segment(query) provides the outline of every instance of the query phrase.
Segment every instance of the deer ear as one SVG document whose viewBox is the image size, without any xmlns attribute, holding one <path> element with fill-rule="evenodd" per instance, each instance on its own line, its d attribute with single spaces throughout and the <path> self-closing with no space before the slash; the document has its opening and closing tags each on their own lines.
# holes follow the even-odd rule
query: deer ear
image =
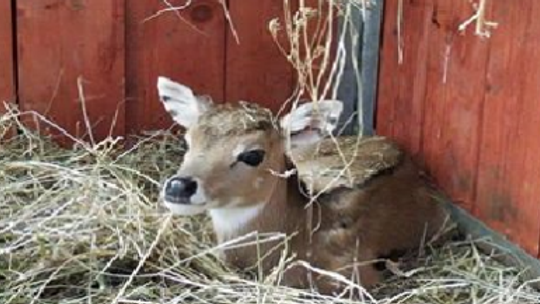
<svg viewBox="0 0 540 304">
<path fill-rule="evenodd" d="M 212 100 L 207 96 L 198 97 L 194 95 L 192 90 L 188 87 L 173 81 L 165 77 L 158 77 L 157 86 L 159 97 L 165 108 L 175 122 L 186 128 L 190 127 L 197 122 L 200 116 L 212 106 Z"/>
<path fill-rule="evenodd" d="M 335 100 L 324 100 L 322 101 L 305 103 L 294 109 L 288 114 L 283 117 L 280 122 L 282 129 L 286 131 L 291 137 L 291 141 L 292 147 L 304 145 L 312 144 L 320 140 L 324 137 L 332 133 L 337 126 L 339 118 L 343 109 L 343 105 L 341 101 Z"/>
</svg>

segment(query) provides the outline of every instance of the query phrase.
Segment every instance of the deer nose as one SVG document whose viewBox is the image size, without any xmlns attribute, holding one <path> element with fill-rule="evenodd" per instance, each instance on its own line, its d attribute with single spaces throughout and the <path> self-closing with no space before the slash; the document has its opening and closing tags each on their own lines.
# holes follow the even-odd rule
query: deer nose
<svg viewBox="0 0 540 304">
<path fill-rule="evenodd" d="M 172 202 L 185 203 L 189 203 L 189 199 L 196 193 L 197 189 L 197 182 L 193 179 L 189 177 L 173 177 L 166 182 L 164 192 L 166 200 Z"/>
</svg>

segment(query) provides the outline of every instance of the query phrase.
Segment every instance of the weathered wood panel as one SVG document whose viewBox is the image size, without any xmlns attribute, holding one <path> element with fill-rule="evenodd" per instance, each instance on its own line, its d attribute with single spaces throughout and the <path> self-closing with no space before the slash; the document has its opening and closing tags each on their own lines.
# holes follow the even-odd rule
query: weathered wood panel
<svg viewBox="0 0 540 304">
<path fill-rule="evenodd" d="M 268 22 L 274 18 L 283 16 L 283 1 L 263 0 L 265 1 L 229 1 L 229 9 L 233 24 L 239 39 L 239 44 L 230 29 L 227 27 L 226 38 L 227 53 L 226 58 L 226 84 L 225 97 L 227 101 L 232 102 L 239 100 L 245 100 L 255 102 L 268 107 L 275 111 L 279 110 L 284 101 L 291 95 L 293 88 L 293 70 L 274 42 L 268 28 Z"/>
<path fill-rule="evenodd" d="M 119 135 L 124 134 L 124 0 L 65 1 L 61 0 L 20 0 L 16 2 L 17 7 L 19 94 L 19 102 L 24 110 L 35 110 L 47 116 L 69 132 L 88 139 L 77 80 L 80 76 L 83 80 L 84 96 L 88 120 L 96 141 L 110 134 Z M 59 133 L 47 126 L 41 126 L 54 135 Z"/>
<path fill-rule="evenodd" d="M 15 87 L 13 53 L 14 47 L 12 34 L 13 30 L 12 25 L 13 27 L 11 1 L 2 1 L 0 4 L 0 79 L 0 113 L 4 112 L 3 101 L 13 101 L 15 94 Z"/>
<path fill-rule="evenodd" d="M 377 133 L 395 138 L 422 161 L 441 187 L 458 203 L 498 231 L 508 236 L 531 255 L 539 256 L 540 224 L 540 206 L 537 199 L 540 195 L 540 139 L 539 135 L 540 115 L 540 50 L 540 21 L 533 17 L 540 12 L 540 2 L 532 0 L 516 2 L 488 1 L 487 18 L 499 22 L 499 27 L 493 31 L 491 39 L 483 39 L 474 35 L 474 25 L 462 33 L 458 31 L 458 26 L 475 12 L 468 1 L 425 0 L 421 1 L 403 1 L 403 64 L 398 64 L 398 42 L 396 17 L 399 1 L 386 1 L 384 31 L 382 51 L 377 121 Z"/>
<path fill-rule="evenodd" d="M 474 27 L 470 27 L 464 32 L 458 32 L 459 25 L 470 16 L 475 13 L 470 3 L 466 1 L 453 1 L 437 0 L 435 4 L 434 18 L 432 22 L 432 30 L 428 63 L 436 73 L 427 78 L 426 107 L 424 113 L 425 123 L 422 149 L 431 172 L 454 200 L 467 210 L 471 210 L 474 198 L 475 191 L 477 160 L 479 150 L 479 129 L 484 93 L 486 69 L 486 64 L 488 56 L 488 42 L 474 35 Z M 439 11 L 450 14 L 438 20 Z"/>
<path fill-rule="evenodd" d="M 398 5 L 386 4 L 381 50 L 381 72 L 379 76 L 379 87 L 377 109 L 377 132 L 394 138 L 407 148 L 415 157 L 419 152 L 420 154 L 424 107 L 424 100 L 426 91 L 427 61 L 431 20 L 429 16 L 433 13 L 433 4 L 428 1 L 421 1 L 404 7 L 401 26 L 406 30 L 398 31 Z M 387 75 L 385 71 L 393 71 Z M 400 44 L 402 52 L 400 55 Z M 399 60 L 402 53 L 403 58 Z"/>
<path fill-rule="evenodd" d="M 157 77 L 161 75 L 171 78 L 192 88 L 198 93 L 211 95 L 216 102 L 224 101 L 225 37 L 226 25 L 222 6 L 218 0 L 200 0 L 194 2 L 184 9 L 176 12 L 170 12 L 148 19 L 166 7 L 162 1 L 127 1 L 127 8 L 127 117 L 128 133 L 136 133 L 142 130 L 155 129 L 171 126 L 172 121 L 166 113 L 158 100 L 156 85 Z"/>
<path fill-rule="evenodd" d="M 478 216 L 493 227 L 504 233 L 531 253 L 537 255 L 539 251 L 540 229 L 540 153 L 540 50 L 540 20 L 536 17 L 540 12 L 540 2 L 534 0 L 500 1 L 494 3 L 493 19 L 501 24 L 491 39 L 491 52 L 488 67 L 488 78 L 485 101 L 478 183 L 478 193 L 475 210 Z"/>
<path fill-rule="evenodd" d="M 420 162 L 424 163 L 428 170 L 452 197 L 464 207 L 470 210 L 474 194 L 477 152 L 478 127 L 482 101 L 482 91 L 476 90 L 477 86 L 482 87 L 485 76 L 485 64 L 487 56 L 487 44 L 468 33 L 458 33 L 458 25 L 472 13 L 472 7 L 467 3 L 430 0 L 405 3 L 399 17 L 398 1 L 387 4 L 385 14 L 379 94 L 377 121 L 378 133 L 391 136 L 399 142 Z"/>
</svg>

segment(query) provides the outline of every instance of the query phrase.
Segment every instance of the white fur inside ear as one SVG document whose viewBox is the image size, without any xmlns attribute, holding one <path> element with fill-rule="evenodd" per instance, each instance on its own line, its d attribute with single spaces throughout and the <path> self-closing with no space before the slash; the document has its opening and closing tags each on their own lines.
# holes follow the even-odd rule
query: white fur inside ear
<svg viewBox="0 0 540 304">
<path fill-rule="evenodd" d="M 174 121 L 187 128 L 196 123 L 200 115 L 206 111 L 211 106 L 211 100 L 208 98 L 199 98 L 193 94 L 193 91 L 188 87 L 173 81 L 165 77 L 158 77 L 157 86 L 159 96 L 166 110 L 171 116 Z"/>
<path fill-rule="evenodd" d="M 284 129 L 288 129 L 292 132 L 300 131 L 308 127 L 318 129 L 327 132 L 332 132 L 336 127 L 343 108 L 342 102 L 337 100 L 325 100 L 315 103 L 313 102 L 305 103 L 294 109 L 281 120 L 281 125 Z"/>
<path fill-rule="evenodd" d="M 326 135 L 331 134 L 336 127 L 343 109 L 343 102 L 336 100 L 324 100 L 316 103 L 312 102 L 306 103 L 299 106 L 281 119 L 281 127 L 288 133 L 290 132 L 292 144 L 311 144 L 319 140 Z"/>
</svg>

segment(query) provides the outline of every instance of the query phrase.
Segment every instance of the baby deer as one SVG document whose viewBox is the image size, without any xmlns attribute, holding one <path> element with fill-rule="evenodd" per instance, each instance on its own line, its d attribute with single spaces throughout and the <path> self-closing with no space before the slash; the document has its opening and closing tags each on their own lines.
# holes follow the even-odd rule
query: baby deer
<svg viewBox="0 0 540 304">
<path fill-rule="evenodd" d="M 380 280 L 381 274 L 374 265 L 365 262 L 388 256 L 393 252 L 418 248 L 424 238 L 430 238 L 438 232 L 446 217 L 445 209 L 431 196 L 434 192 L 407 156 L 393 143 L 382 137 L 374 137 L 357 141 L 356 137 L 336 137 L 341 149 L 339 154 L 334 139 L 327 137 L 335 128 L 343 107 L 341 102 L 332 100 L 302 104 L 275 124 L 273 115 L 269 110 L 253 104 L 243 102 L 238 105 L 214 104 L 209 98 L 195 95 L 190 88 L 160 76 L 157 83 L 160 99 L 174 121 L 186 128 L 185 138 L 188 148 L 178 173 L 165 182 L 162 192 L 164 203 L 175 214 L 194 215 L 208 210 L 219 244 L 255 231 L 262 233 L 280 232 L 290 236 L 288 248 L 298 259 L 309 262 L 313 267 L 337 272 L 348 278 L 359 273 L 361 285 L 368 289 Z M 228 263 L 243 269 L 258 265 L 266 274 L 279 263 L 281 251 L 274 248 L 276 244 L 261 244 L 224 250 L 223 255 Z M 311 273 L 303 266 L 289 268 L 283 275 L 283 282 L 289 286 L 306 288 L 314 285 L 323 293 L 338 291 L 344 286 L 326 277 Z M 308 214 L 306 207 L 311 201 L 306 192 L 322 192 L 311 205 L 313 213 Z M 275 174 L 296 168 L 298 174 Z M 344 159 L 353 161 L 346 167 L 343 163 Z"/>
</svg>

